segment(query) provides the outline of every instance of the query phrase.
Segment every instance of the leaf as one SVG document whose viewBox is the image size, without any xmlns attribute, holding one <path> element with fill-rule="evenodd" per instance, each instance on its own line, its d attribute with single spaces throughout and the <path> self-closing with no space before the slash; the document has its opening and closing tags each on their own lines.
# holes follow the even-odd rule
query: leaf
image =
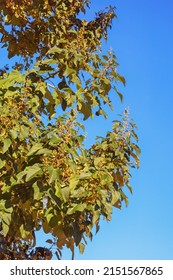
<svg viewBox="0 0 173 280">
<path fill-rule="evenodd" d="M 122 205 L 120 198 L 113 206 L 119 209 L 121 209 Z"/>
<path fill-rule="evenodd" d="M 114 205 L 120 198 L 120 193 L 117 191 L 113 191 L 112 194 L 111 204 Z"/>
<path fill-rule="evenodd" d="M 138 141 L 138 136 L 134 130 L 131 130 L 131 132 L 135 140 Z"/>
<path fill-rule="evenodd" d="M 55 101 L 50 91 L 48 90 L 46 90 L 45 95 L 45 96 L 49 101 L 51 104 L 55 104 Z"/>
<path fill-rule="evenodd" d="M 46 59 L 42 61 L 42 62 L 43 65 L 47 64 L 48 65 L 53 64 L 57 64 L 58 61 L 55 59 Z"/>
<path fill-rule="evenodd" d="M 125 201 L 126 207 L 128 206 L 128 198 L 122 190 L 122 189 L 119 190 L 121 197 L 121 199 Z"/>
<path fill-rule="evenodd" d="M 2 223 L 2 228 L 4 237 L 6 237 L 9 231 L 9 225 L 5 224 L 7 223 Z"/>
<path fill-rule="evenodd" d="M 27 155 L 27 156 L 31 156 L 39 150 L 43 148 L 42 144 L 38 143 L 34 145 L 33 145 L 30 151 Z"/>
<path fill-rule="evenodd" d="M 12 129 L 10 130 L 10 134 L 13 140 L 15 140 L 16 139 L 18 135 L 17 131 L 16 131 Z"/>
<path fill-rule="evenodd" d="M 50 226 L 49 226 L 47 221 L 43 221 L 42 225 L 43 227 L 43 229 L 46 234 L 50 232 L 51 230 Z"/>
<path fill-rule="evenodd" d="M 80 112 L 84 115 L 84 120 L 86 120 L 90 117 L 92 116 L 91 104 L 89 102 L 85 103 L 86 102 L 82 102 L 78 104 L 82 105 L 81 106 Z"/>
<path fill-rule="evenodd" d="M 5 161 L 4 161 L 0 159 L 0 169 L 2 169 L 5 165 Z"/>
<path fill-rule="evenodd" d="M 113 87 L 114 91 L 115 90 L 119 97 L 121 101 L 122 103 L 123 101 L 123 94 L 122 93 L 118 91 L 116 87 Z"/>
<path fill-rule="evenodd" d="M 63 49 L 55 46 L 55 47 L 50 48 L 48 52 L 46 53 L 49 54 L 59 53 L 59 54 L 63 52 Z"/>
<path fill-rule="evenodd" d="M 51 219 L 49 216 L 49 222 L 48 222 L 50 227 L 53 228 L 58 224 L 59 220 L 59 219 L 57 216 L 53 215 L 52 217 L 50 213 Z"/>
<path fill-rule="evenodd" d="M 68 200 L 70 192 L 69 187 L 68 185 L 67 187 L 65 187 L 61 188 L 62 197 L 65 202 Z"/>
<path fill-rule="evenodd" d="M 110 203 L 106 203 L 105 202 L 104 207 L 106 211 L 105 210 L 106 214 L 106 218 L 107 220 L 111 220 L 112 209 L 112 205 L 108 204 Z"/>
<path fill-rule="evenodd" d="M 67 107 L 67 102 L 63 97 L 61 104 L 62 110 L 65 111 Z"/>
<path fill-rule="evenodd" d="M 107 62 L 109 58 L 107 57 L 109 56 L 104 55 L 102 56 Z"/>
<path fill-rule="evenodd" d="M 51 239 L 46 239 L 48 240 L 44 241 L 50 244 L 53 244 L 53 241 Z"/>
<path fill-rule="evenodd" d="M 123 175 L 120 175 L 122 174 L 118 171 L 112 176 L 114 177 L 114 181 L 120 185 L 122 188 L 124 185 L 124 180 Z"/>
<path fill-rule="evenodd" d="M 89 173 L 83 173 L 85 172 L 81 173 L 78 177 L 80 179 L 85 179 L 89 178 L 91 174 Z"/>
<path fill-rule="evenodd" d="M 94 165 L 97 169 L 97 167 L 101 167 L 103 164 L 102 163 L 104 159 L 105 158 L 100 157 L 96 157 L 95 159 L 94 157 Z"/>
<path fill-rule="evenodd" d="M 0 83 L 1 88 L 9 88 L 11 86 L 15 84 L 13 83 L 23 83 L 25 79 L 25 76 L 23 75 L 18 71 L 16 70 L 14 70 L 10 73 L 9 73 L 7 77 L 6 78 L 6 79 L 1 80 Z"/>
<path fill-rule="evenodd" d="M 51 212 L 52 213 L 47 213 L 46 216 L 47 221 L 50 227 L 50 221 L 54 216 L 55 215 Z"/>
<path fill-rule="evenodd" d="M 39 149 L 35 154 L 35 155 L 48 154 L 52 154 L 52 151 L 46 148 L 42 148 L 44 149 Z"/>
<path fill-rule="evenodd" d="M 62 140 L 58 135 L 54 134 L 51 136 L 51 138 L 49 142 L 50 145 L 53 146 L 56 144 L 60 143 Z"/>
<path fill-rule="evenodd" d="M 86 208 L 87 207 L 86 203 L 81 204 L 75 205 L 74 206 L 74 207 L 68 209 L 67 214 L 68 215 L 70 215 L 76 212 L 83 212 Z"/>
<path fill-rule="evenodd" d="M 25 230 L 24 225 L 25 224 L 22 224 L 19 229 L 20 231 L 20 232 L 22 239 L 26 239 L 30 234 L 30 231 Z"/>
<path fill-rule="evenodd" d="M 6 153 L 6 152 L 9 148 L 12 142 L 11 142 L 10 138 L 6 138 L 5 140 L 4 138 L 4 143 L 2 151 L 3 154 Z"/>
<path fill-rule="evenodd" d="M 65 72 L 64 73 L 65 77 L 66 76 L 72 75 L 71 74 L 76 72 L 73 68 L 69 68 L 67 65 Z"/>
<path fill-rule="evenodd" d="M 94 211 L 92 221 L 92 225 L 93 225 L 97 224 L 100 218 L 100 214 L 101 216 L 100 211 L 101 210 L 96 210 L 98 211 Z"/>
<path fill-rule="evenodd" d="M 48 184 L 50 184 L 54 182 L 54 181 L 59 179 L 60 171 L 59 169 L 55 169 L 51 167 L 48 168 L 49 174 L 49 179 Z"/>
<path fill-rule="evenodd" d="M 20 131 L 19 138 L 22 140 L 26 138 L 28 138 L 30 131 L 29 127 L 24 126 L 26 125 L 21 125 L 20 127 Z"/>
<path fill-rule="evenodd" d="M 124 84 L 124 87 L 126 85 L 126 81 L 124 77 L 119 74 L 118 73 L 117 78 L 118 80 Z"/>
<path fill-rule="evenodd" d="M 43 195 L 41 191 L 40 193 L 40 189 L 37 182 L 35 182 L 32 186 L 34 190 L 34 200 L 40 200 L 40 199 L 42 196 Z"/>
<path fill-rule="evenodd" d="M 84 197 L 86 196 L 85 192 L 86 193 L 84 188 L 83 187 L 79 187 L 79 188 L 75 190 L 71 190 L 71 197 L 79 198 Z"/>
<path fill-rule="evenodd" d="M 141 150 L 136 144 L 132 144 L 130 145 L 132 149 L 136 151 L 137 156 L 139 156 L 141 154 Z"/>
<path fill-rule="evenodd" d="M 50 198 L 53 199 L 53 200 L 56 204 L 58 207 L 59 209 L 61 206 L 62 202 L 60 198 L 57 194 L 57 190 L 56 192 L 56 196 L 53 192 L 52 189 L 49 189 L 48 192 L 47 192 Z"/>
<path fill-rule="evenodd" d="M 96 222 L 96 235 L 100 229 L 100 227 L 99 222 Z"/>
<path fill-rule="evenodd" d="M 69 187 L 71 192 L 73 192 L 75 189 L 79 181 L 79 177 L 75 175 L 73 175 L 72 177 L 71 175 Z"/>
<path fill-rule="evenodd" d="M 42 171 L 42 170 L 39 164 L 34 164 L 34 165 L 28 168 L 27 167 L 26 176 L 26 182 L 27 182 L 33 178 L 37 175 L 41 173 L 40 171 Z"/>
<path fill-rule="evenodd" d="M 21 181 L 26 174 L 27 170 L 25 170 L 20 172 L 19 172 L 16 177 L 17 177 L 17 183 L 21 183 Z"/>
<path fill-rule="evenodd" d="M 85 249 L 85 245 L 84 244 L 80 242 L 78 246 L 79 247 L 79 251 L 82 255 L 83 254 Z"/>
</svg>

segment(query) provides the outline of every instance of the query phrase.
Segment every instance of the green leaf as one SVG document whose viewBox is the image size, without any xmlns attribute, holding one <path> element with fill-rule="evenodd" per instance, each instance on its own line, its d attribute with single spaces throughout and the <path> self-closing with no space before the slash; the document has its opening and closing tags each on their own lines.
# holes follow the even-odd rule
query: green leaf
<svg viewBox="0 0 173 280">
<path fill-rule="evenodd" d="M 0 159 L 0 169 L 2 169 L 5 165 L 5 161 L 4 161 Z"/>
<path fill-rule="evenodd" d="M 65 187 L 61 188 L 62 197 L 65 202 L 68 200 L 70 192 L 69 187 L 68 185 L 67 187 Z"/>
<path fill-rule="evenodd" d="M 59 62 L 55 59 L 46 59 L 42 61 L 43 66 L 45 64 L 51 65 L 49 64 L 56 64 Z"/>
<path fill-rule="evenodd" d="M 94 166 L 96 167 L 100 167 L 104 164 L 102 163 L 104 159 L 105 158 L 100 157 L 96 157 L 95 159 L 94 157 Z"/>
<path fill-rule="evenodd" d="M 135 144 L 131 144 L 131 146 L 130 144 L 131 148 L 135 150 L 138 157 L 141 153 L 141 149 Z"/>
<path fill-rule="evenodd" d="M 56 144 L 60 143 L 62 140 L 58 135 L 54 134 L 53 134 L 49 142 L 50 145 L 53 146 Z"/>
<path fill-rule="evenodd" d="M 49 179 L 48 184 L 50 184 L 54 182 L 55 180 L 59 180 L 60 170 L 58 169 L 54 169 L 53 167 L 49 167 L 48 169 L 49 173 Z"/>
<path fill-rule="evenodd" d="M 40 200 L 42 198 L 43 194 L 40 190 L 40 189 L 37 182 L 35 182 L 32 186 L 34 190 L 34 200 Z"/>
<path fill-rule="evenodd" d="M 111 220 L 112 209 L 112 205 L 108 203 L 106 203 L 105 202 L 104 207 L 106 211 L 105 210 L 106 213 L 106 217 L 107 215 L 106 219 L 108 220 Z"/>
<path fill-rule="evenodd" d="M 2 88 L 8 88 L 13 85 L 15 84 L 13 83 L 23 83 L 25 79 L 25 76 L 20 73 L 19 71 L 15 70 L 14 70 L 10 73 L 9 73 L 7 77 L 5 78 L 7 79 L 2 79 L 0 82 L 1 89 Z"/>
<path fill-rule="evenodd" d="M 57 194 L 57 188 L 56 191 L 56 196 L 53 192 L 52 189 L 49 189 L 47 193 L 50 198 L 55 202 L 59 209 L 61 206 L 62 202 L 60 198 L 61 196 L 60 197 L 58 192 L 58 196 Z M 60 191 L 61 190 L 59 186 L 59 191 L 60 193 Z"/>
<path fill-rule="evenodd" d="M 28 168 L 27 167 L 26 176 L 26 182 L 27 182 L 36 176 L 36 175 L 40 174 L 42 170 L 39 164 L 34 164 L 34 165 Z"/>
<path fill-rule="evenodd" d="M 114 205 L 120 198 L 120 193 L 117 191 L 113 191 L 112 194 L 111 204 Z"/>
<path fill-rule="evenodd" d="M 71 192 L 72 192 L 72 194 L 75 189 L 79 181 L 79 176 L 77 175 L 73 175 L 72 177 L 71 175 L 69 187 Z"/>
<path fill-rule="evenodd" d="M 3 154 L 6 153 L 6 152 L 9 148 L 12 142 L 11 142 L 10 138 L 6 138 L 5 140 L 4 138 L 4 143 L 2 151 Z"/>
<path fill-rule="evenodd" d="M 88 179 L 89 178 L 91 174 L 89 173 L 82 173 L 77 177 L 80 179 Z"/>
<path fill-rule="evenodd" d="M 124 87 L 126 85 L 126 81 L 124 77 L 119 74 L 118 73 L 117 78 L 118 80 L 124 84 Z"/>
<path fill-rule="evenodd" d="M 22 182 L 21 181 L 21 180 L 24 181 L 22 180 L 24 176 L 25 176 L 27 171 L 26 170 L 22 170 L 24 171 L 19 172 L 16 177 L 17 177 L 17 184 Z"/>
<path fill-rule="evenodd" d="M 67 65 L 65 72 L 64 73 L 65 76 L 68 76 L 76 72 L 75 71 L 73 68 L 69 68 Z"/>
<path fill-rule="evenodd" d="M 46 216 L 47 221 L 49 225 L 51 224 L 49 224 L 51 220 L 54 216 L 54 214 L 52 213 L 48 213 Z"/>
<path fill-rule="evenodd" d="M 85 190 L 83 187 L 79 187 L 79 188 L 75 190 L 75 188 L 72 192 L 71 190 L 71 197 L 79 198 L 83 197 L 87 195 L 87 191 L 86 193 Z"/>
<path fill-rule="evenodd" d="M 15 140 L 16 139 L 18 135 L 17 131 L 16 131 L 12 129 L 11 131 L 10 129 L 10 134 L 13 140 Z"/>
<path fill-rule="evenodd" d="M 39 149 L 35 154 L 35 155 L 48 154 L 52 154 L 52 151 L 46 148 L 42 148 L 44 149 Z M 31 152 L 31 151 L 30 150 L 30 152 Z"/>
<path fill-rule="evenodd" d="M 115 90 L 119 97 L 121 101 L 122 103 L 123 101 L 123 94 L 122 93 L 118 91 L 116 87 L 113 87 L 114 91 Z"/>
<path fill-rule="evenodd" d="M 22 239 L 25 239 L 30 235 L 30 231 L 25 230 L 24 224 L 22 224 L 19 229 L 20 231 L 20 232 Z"/>
<path fill-rule="evenodd" d="M 81 204 L 75 205 L 74 206 L 74 207 L 68 209 L 67 214 L 68 215 L 70 215 L 74 213 L 80 211 L 78 212 L 83 212 L 86 208 L 87 207 L 86 203 Z"/>
<path fill-rule="evenodd" d="M 93 212 L 92 225 L 98 224 L 96 223 L 99 221 L 100 217 L 100 210 L 95 211 Z"/>
<path fill-rule="evenodd" d="M 20 132 L 19 137 L 22 141 L 23 140 L 26 138 L 28 138 L 30 131 L 29 127 L 24 126 L 26 125 L 21 125 L 20 128 Z"/>
<path fill-rule="evenodd" d="M 4 237 L 6 237 L 9 231 L 9 225 L 5 224 L 7 223 L 2 223 L 2 228 Z"/>
<path fill-rule="evenodd" d="M 55 46 L 55 47 L 50 48 L 48 52 L 46 53 L 49 54 L 59 53 L 59 54 L 63 52 L 63 49 Z"/>
<path fill-rule="evenodd" d="M 119 190 L 122 200 L 124 200 L 127 208 L 128 205 L 130 203 L 128 202 L 128 198 L 122 190 L 122 189 Z"/>
<path fill-rule="evenodd" d="M 34 145 L 33 145 L 30 151 L 27 155 L 27 156 L 31 156 L 39 150 L 44 148 L 43 147 L 42 144 L 38 143 Z"/>
</svg>

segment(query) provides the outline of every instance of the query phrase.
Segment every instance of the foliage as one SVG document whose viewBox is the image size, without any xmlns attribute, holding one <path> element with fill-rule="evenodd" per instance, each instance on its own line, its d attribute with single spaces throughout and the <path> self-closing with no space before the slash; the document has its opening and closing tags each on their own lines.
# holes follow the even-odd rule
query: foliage
<svg viewBox="0 0 173 280">
<path fill-rule="evenodd" d="M 85 121 L 90 117 L 102 115 L 107 116 L 103 108 L 105 104 L 112 106 L 109 94 L 113 88 L 122 100 L 122 96 L 117 89 L 117 82 L 125 83 L 124 79 L 117 71 L 118 64 L 115 55 L 111 49 L 106 55 L 102 55 L 102 39 L 107 39 L 107 33 L 113 19 L 116 15 L 113 6 L 96 14 L 96 18 L 91 21 L 80 19 L 81 12 L 85 14 L 90 1 L 77 1 L 69 0 L 61 1 L 49 0 L 45 1 L 33 0 L 12 1 L 2 0 L 0 4 L 0 19 L 1 43 L 7 48 L 9 59 L 16 55 L 23 59 L 22 63 L 15 63 L 10 71 L 7 66 L 1 69 L 0 84 L 0 206 L 1 241 L 0 254 L 1 259 L 50 259 L 53 246 L 56 246 L 56 256 L 61 259 L 61 251 L 64 245 L 71 250 L 74 258 L 74 249 L 76 245 L 83 254 L 87 236 L 92 240 L 93 228 L 99 229 L 99 224 L 101 216 L 111 221 L 112 207 L 120 208 L 123 200 L 128 206 L 128 199 L 122 188 L 126 185 L 132 193 L 130 185 L 130 171 L 131 167 L 139 166 L 139 158 L 140 148 L 136 145 L 137 137 L 135 131 L 136 125 L 128 118 L 128 110 L 121 119 L 113 122 L 112 131 L 107 133 L 106 137 L 101 137 L 87 150 L 84 145 L 85 134 L 84 127 L 78 120 L 78 114 L 82 114 Z M 45 233 L 51 233 L 52 239 L 46 240 L 51 248 L 34 248 L 36 244 L 35 232 L 42 228 Z M 60 115 L 56 114 L 61 106 L 63 111 L 70 111 Z"/>
</svg>

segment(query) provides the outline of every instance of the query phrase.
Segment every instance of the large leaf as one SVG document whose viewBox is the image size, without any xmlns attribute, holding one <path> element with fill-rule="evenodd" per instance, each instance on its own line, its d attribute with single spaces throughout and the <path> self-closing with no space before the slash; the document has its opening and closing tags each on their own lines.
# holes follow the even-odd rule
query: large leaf
<svg viewBox="0 0 173 280">
<path fill-rule="evenodd" d="M 43 147 L 41 143 L 35 143 L 37 144 L 33 145 L 31 149 L 27 155 L 27 156 L 31 156 L 39 150 L 43 149 Z"/>
<path fill-rule="evenodd" d="M 48 183 L 50 184 L 54 182 L 54 181 L 59 179 L 60 171 L 59 169 L 55 169 L 55 168 L 50 167 L 48 168 L 49 174 L 49 178 Z"/>
<path fill-rule="evenodd" d="M 80 211 L 78 212 L 83 212 L 86 208 L 87 204 L 86 206 L 86 203 L 83 204 L 75 205 L 71 208 L 68 209 L 67 214 L 68 215 L 70 215 L 74 213 Z"/>
<path fill-rule="evenodd" d="M 42 170 L 39 164 L 34 164 L 34 165 L 28 168 L 27 167 L 26 174 L 26 182 L 27 182 L 33 178 L 34 177 L 36 177 L 36 175 L 41 174 Z"/>
</svg>

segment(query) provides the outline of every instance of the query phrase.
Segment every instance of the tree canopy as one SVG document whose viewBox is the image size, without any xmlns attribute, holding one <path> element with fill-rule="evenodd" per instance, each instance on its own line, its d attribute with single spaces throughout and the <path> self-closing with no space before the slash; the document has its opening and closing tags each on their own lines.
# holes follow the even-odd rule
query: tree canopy
<svg viewBox="0 0 173 280">
<path fill-rule="evenodd" d="M 108 31 L 112 24 L 112 20 L 116 17 L 115 8 L 111 6 L 97 13 L 94 19 L 90 21 L 83 19 L 90 6 L 90 0 L 66 0 L 62 1 L 54 0 L 0 0 L 0 33 L 1 47 L 7 49 L 10 66 L 2 65 L 0 72 L 0 222 L 1 232 L 0 259 L 52 259 L 52 246 L 56 246 L 56 256 L 61 259 L 61 252 L 64 246 L 71 249 L 73 258 L 75 245 L 83 253 L 88 236 L 92 240 L 94 227 L 98 231 L 101 217 L 111 221 L 112 207 L 121 208 L 123 200 L 128 206 L 128 199 L 124 191 L 125 186 L 132 192 L 130 184 L 131 168 L 139 166 L 139 158 L 140 150 L 137 144 L 136 126 L 129 117 L 127 109 L 121 119 L 113 122 L 112 131 L 107 132 L 106 137 L 98 137 L 88 150 L 84 144 L 85 136 L 84 121 L 95 116 L 103 115 L 107 117 L 105 105 L 113 109 L 109 95 L 113 89 L 122 101 L 123 96 L 117 89 L 117 82 L 125 84 L 125 79 L 117 72 L 118 62 L 112 49 L 103 55 L 102 42 L 108 39 Z M 52 238 L 46 241 L 50 247 L 46 248 L 36 247 L 36 232 L 41 229 L 51 234 Z M 78 119 L 78 115 L 83 115 L 83 120 L 82 124 Z"/>
</svg>

